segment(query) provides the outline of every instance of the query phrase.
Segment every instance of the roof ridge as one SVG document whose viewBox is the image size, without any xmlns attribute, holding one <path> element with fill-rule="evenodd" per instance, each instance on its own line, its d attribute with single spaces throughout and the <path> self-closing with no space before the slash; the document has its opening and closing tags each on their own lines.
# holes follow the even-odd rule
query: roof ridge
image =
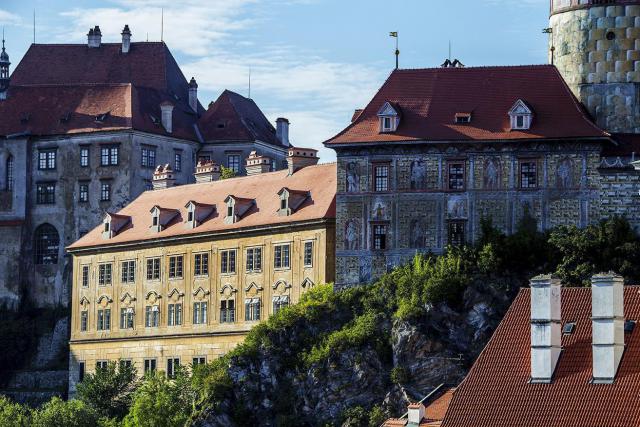
<svg viewBox="0 0 640 427">
<path fill-rule="evenodd" d="M 108 87 L 131 86 L 138 86 L 130 82 L 122 83 L 117 83 L 114 82 L 110 83 L 45 83 L 23 84 L 14 84 L 10 87 L 85 87 L 104 86 Z"/>
<path fill-rule="evenodd" d="M 418 71 L 441 70 L 456 70 L 460 71 L 469 70 L 490 69 L 509 68 L 555 68 L 555 66 L 548 64 L 518 64 L 514 65 L 481 65 L 475 66 L 453 67 L 428 67 L 406 68 L 401 68 L 393 71 L 401 72 L 408 71 Z"/>
</svg>

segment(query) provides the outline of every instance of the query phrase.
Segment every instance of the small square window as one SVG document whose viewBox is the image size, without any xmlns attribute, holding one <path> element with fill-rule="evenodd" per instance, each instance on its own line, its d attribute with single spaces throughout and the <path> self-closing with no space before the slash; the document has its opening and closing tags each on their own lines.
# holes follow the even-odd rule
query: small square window
<svg viewBox="0 0 640 427">
<path fill-rule="evenodd" d="M 387 233 L 387 229 L 386 225 L 382 225 L 378 224 L 373 226 L 373 250 L 386 250 Z"/>
</svg>

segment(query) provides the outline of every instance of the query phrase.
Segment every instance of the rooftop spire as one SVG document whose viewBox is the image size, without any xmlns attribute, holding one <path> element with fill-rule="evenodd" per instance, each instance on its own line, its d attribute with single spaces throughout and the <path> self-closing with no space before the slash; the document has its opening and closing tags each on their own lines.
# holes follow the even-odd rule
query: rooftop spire
<svg viewBox="0 0 640 427">
<path fill-rule="evenodd" d="M 4 29 L 3 27 L 2 42 L 2 48 L 0 52 L 0 100 L 6 99 L 10 81 L 9 72 L 10 61 L 9 60 L 9 56 L 6 52 L 5 47 L 5 42 Z"/>
</svg>

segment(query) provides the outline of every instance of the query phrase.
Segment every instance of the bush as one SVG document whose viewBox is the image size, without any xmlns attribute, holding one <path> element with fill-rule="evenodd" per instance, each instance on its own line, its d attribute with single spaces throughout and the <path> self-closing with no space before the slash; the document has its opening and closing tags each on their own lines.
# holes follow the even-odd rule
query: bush
<svg viewBox="0 0 640 427">
<path fill-rule="evenodd" d="M 64 401 L 57 397 L 55 397 L 45 404 L 39 409 L 34 412 L 32 425 L 35 427 L 49 427 L 53 426 L 60 427 L 93 427 L 98 425 L 98 416 L 96 412 L 81 401 L 77 400 Z"/>
<path fill-rule="evenodd" d="M 221 167 L 221 172 L 220 179 L 222 180 L 226 179 L 233 178 L 237 175 L 236 174 L 233 169 L 222 166 Z"/>
<path fill-rule="evenodd" d="M 110 362 L 106 368 L 97 369 L 95 374 L 89 374 L 85 378 L 77 387 L 77 397 L 88 406 L 94 409 L 100 417 L 122 419 L 127 413 L 131 404 L 133 394 L 138 384 L 137 373 L 136 369 L 132 366 L 126 366 L 122 363 Z"/>
<path fill-rule="evenodd" d="M 29 427 L 31 424 L 31 414 L 29 408 L 23 406 L 17 403 L 14 403 L 4 396 L 0 395 L 0 426 L 7 427 Z"/>
</svg>

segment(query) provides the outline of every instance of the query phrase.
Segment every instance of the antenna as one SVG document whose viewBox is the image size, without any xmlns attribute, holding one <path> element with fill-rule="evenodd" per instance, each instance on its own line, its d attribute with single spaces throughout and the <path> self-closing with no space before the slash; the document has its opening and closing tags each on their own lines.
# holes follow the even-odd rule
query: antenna
<svg viewBox="0 0 640 427">
<path fill-rule="evenodd" d="M 389 33 L 390 37 L 391 37 L 395 38 L 396 42 L 395 57 L 396 61 L 395 65 L 395 69 L 398 69 L 399 67 L 399 54 L 400 54 L 398 42 L 398 32 L 391 32 Z"/>
<path fill-rule="evenodd" d="M 37 43 L 36 42 L 36 12 L 34 7 L 33 14 L 33 44 Z"/>
<path fill-rule="evenodd" d="M 249 71 L 248 88 L 248 98 L 251 99 L 251 67 L 249 67 Z"/>
<path fill-rule="evenodd" d="M 161 43 L 163 40 L 163 8 L 161 8 Z"/>
</svg>

